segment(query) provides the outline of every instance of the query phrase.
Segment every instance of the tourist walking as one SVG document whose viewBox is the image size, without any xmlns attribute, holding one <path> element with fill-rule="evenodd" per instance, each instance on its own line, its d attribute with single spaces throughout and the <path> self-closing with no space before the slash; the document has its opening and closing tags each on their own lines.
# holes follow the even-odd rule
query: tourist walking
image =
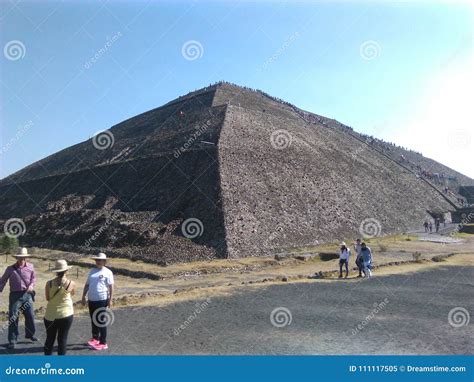
<svg viewBox="0 0 474 382">
<path fill-rule="evenodd" d="M 339 265 L 340 272 L 339 274 L 339 278 L 342 278 L 342 269 L 344 265 L 345 267 L 345 278 L 347 278 L 349 272 L 348 267 L 350 255 L 350 249 L 348 248 L 347 247 L 345 242 L 341 242 L 340 246 Z"/>
<path fill-rule="evenodd" d="M 366 278 L 371 278 L 372 276 L 372 270 L 371 272 L 372 264 L 372 253 L 370 248 L 366 246 L 366 242 L 362 242 L 361 245 L 361 254 L 363 261 L 363 268 L 365 275 Z"/>
<path fill-rule="evenodd" d="M 72 324 L 74 311 L 72 297 L 75 293 L 75 283 L 67 278 L 67 271 L 72 267 L 67 264 L 66 260 L 57 260 L 54 268 L 50 271 L 56 273 L 56 277 L 46 283 L 45 290 L 45 295 L 47 303 L 44 321 L 47 336 L 44 346 L 44 354 L 48 356 L 52 354 L 55 341 L 57 336 L 58 348 L 58 355 L 65 355 L 66 351 L 68 334 Z"/>
<path fill-rule="evenodd" d="M 100 253 L 90 258 L 95 260 L 96 265 L 89 273 L 83 293 L 82 298 L 83 304 L 86 304 L 86 294 L 87 296 L 92 329 L 92 338 L 88 341 L 88 345 L 95 350 L 107 350 L 108 346 L 106 341 L 107 337 L 107 327 L 111 312 L 108 310 L 112 307 L 112 302 L 114 278 L 112 271 L 105 266 L 107 258 L 104 253 Z"/>
<path fill-rule="evenodd" d="M 425 220 L 424 224 L 423 225 L 426 233 L 427 233 L 429 229 L 429 225 L 428 221 Z"/>
<path fill-rule="evenodd" d="M 429 223 L 429 229 L 430 233 L 432 233 L 433 227 L 431 220 Z"/>
<path fill-rule="evenodd" d="M 440 225 L 440 219 L 438 218 L 436 218 L 435 223 L 436 233 L 440 232 L 439 231 Z"/>
<path fill-rule="evenodd" d="M 355 263 L 359 271 L 359 275 L 357 277 L 361 278 L 362 277 L 363 267 L 363 260 L 361 256 L 361 239 L 357 238 L 355 243 L 354 248 L 356 254 L 356 258 Z"/>
<path fill-rule="evenodd" d="M 2 292 L 8 280 L 9 282 L 10 291 L 9 298 L 8 342 L 8 349 L 15 349 L 19 334 L 19 316 L 22 312 L 25 317 L 25 338 L 35 342 L 39 340 L 35 337 L 36 329 L 34 319 L 34 304 L 36 276 L 33 264 L 27 262 L 26 260 L 29 256 L 28 252 L 26 248 L 21 248 L 19 252 L 15 255 L 16 263 L 7 267 L 3 275 L 0 280 L 0 292 Z"/>
</svg>

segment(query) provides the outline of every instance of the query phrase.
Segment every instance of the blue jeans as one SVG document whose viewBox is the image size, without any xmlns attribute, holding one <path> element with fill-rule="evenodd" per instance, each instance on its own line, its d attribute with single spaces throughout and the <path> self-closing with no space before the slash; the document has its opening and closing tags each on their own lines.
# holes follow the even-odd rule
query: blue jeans
<svg viewBox="0 0 474 382">
<path fill-rule="evenodd" d="M 9 343 L 16 343 L 19 335 L 18 327 L 20 314 L 23 313 L 25 317 L 25 338 L 29 338 L 33 337 L 35 333 L 34 312 L 33 300 L 31 294 L 23 291 L 21 292 L 10 292 L 9 299 L 9 315 L 8 338 Z"/>
</svg>

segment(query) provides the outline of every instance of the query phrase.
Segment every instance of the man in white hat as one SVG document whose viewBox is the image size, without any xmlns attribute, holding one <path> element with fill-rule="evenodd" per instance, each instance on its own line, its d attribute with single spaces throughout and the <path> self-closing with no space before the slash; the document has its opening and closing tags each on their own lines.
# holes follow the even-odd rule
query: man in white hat
<svg viewBox="0 0 474 382">
<path fill-rule="evenodd" d="M 31 263 L 27 263 L 26 259 L 29 255 L 26 248 L 21 248 L 19 252 L 15 255 L 16 263 L 7 267 L 3 275 L 0 280 L 0 292 L 2 292 L 8 280 L 10 288 L 9 301 L 9 322 L 8 333 L 9 349 L 15 349 L 19 334 L 18 326 L 20 313 L 23 313 L 25 317 L 25 338 L 29 339 L 34 342 L 39 341 L 35 336 L 34 308 L 33 304 L 34 300 L 34 288 L 36 281 L 35 269 Z"/>
<path fill-rule="evenodd" d="M 345 278 L 347 278 L 348 277 L 349 269 L 348 270 L 349 258 L 351 253 L 349 248 L 347 247 L 345 242 L 341 242 L 340 245 L 339 266 L 340 271 L 339 276 L 339 278 L 342 278 L 342 269 L 344 265 L 345 267 Z"/>
<path fill-rule="evenodd" d="M 112 302 L 114 279 L 112 271 L 105 266 L 107 258 L 104 252 L 90 258 L 95 260 L 96 266 L 90 271 L 83 292 L 82 301 L 85 305 L 87 294 L 89 311 L 91 319 L 92 333 L 92 338 L 88 341 L 88 345 L 95 350 L 105 350 L 109 348 L 106 341 L 107 333 L 107 323 L 108 313 L 107 309 L 112 307 Z"/>
</svg>

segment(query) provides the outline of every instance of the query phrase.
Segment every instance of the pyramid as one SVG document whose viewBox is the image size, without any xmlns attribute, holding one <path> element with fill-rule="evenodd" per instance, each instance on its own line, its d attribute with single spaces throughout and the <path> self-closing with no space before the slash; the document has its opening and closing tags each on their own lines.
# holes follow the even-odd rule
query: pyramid
<svg viewBox="0 0 474 382">
<path fill-rule="evenodd" d="M 420 226 L 424 219 L 437 214 L 441 216 L 457 208 L 455 200 L 443 194 L 442 188 L 448 181 L 452 189 L 464 185 L 474 185 L 473 180 L 422 155 L 356 132 L 335 120 L 304 111 L 295 106 L 262 92 L 224 82 L 220 82 L 178 98 L 162 106 L 124 121 L 88 139 L 36 162 L 0 181 L 0 218 L 5 227 L 13 219 L 22 219 L 20 241 L 28 245 L 67 250 L 85 254 L 103 250 L 110 255 L 164 264 L 185 261 L 265 255 L 353 236 L 369 236 L 401 232 Z M 416 174 L 421 169 L 430 171 L 430 180 Z"/>
</svg>

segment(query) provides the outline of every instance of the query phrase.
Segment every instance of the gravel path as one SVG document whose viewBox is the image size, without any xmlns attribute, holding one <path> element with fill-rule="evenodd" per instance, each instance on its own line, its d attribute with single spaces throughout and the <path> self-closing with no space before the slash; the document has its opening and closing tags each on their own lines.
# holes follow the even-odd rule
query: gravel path
<svg viewBox="0 0 474 382">
<path fill-rule="evenodd" d="M 285 284 L 246 289 L 232 296 L 174 304 L 163 307 L 146 307 L 117 309 L 114 313 L 114 322 L 110 329 L 109 351 L 101 354 L 460 354 L 473 353 L 473 323 L 457 327 L 450 325 L 448 317 L 452 309 L 459 308 L 453 322 L 462 323 L 462 319 L 474 314 L 473 288 L 474 268 L 449 265 L 441 265 L 436 268 L 415 273 L 376 277 L 370 280 L 358 279 Z M 78 315 L 75 319 L 70 337 L 69 354 L 91 354 L 83 344 L 89 333 L 89 320 Z M 41 345 L 20 344 L 17 353 L 41 354 Z M 284 308 L 274 317 L 276 325 L 287 323 L 291 313 L 291 324 L 279 328 L 271 323 L 271 312 L 277 308 Z M 43 325 L 39 324 L 39 338 L 44 339 Z M 0 354 L 6 354 L 5 348 L 0 348 Z"/>
</svg>

